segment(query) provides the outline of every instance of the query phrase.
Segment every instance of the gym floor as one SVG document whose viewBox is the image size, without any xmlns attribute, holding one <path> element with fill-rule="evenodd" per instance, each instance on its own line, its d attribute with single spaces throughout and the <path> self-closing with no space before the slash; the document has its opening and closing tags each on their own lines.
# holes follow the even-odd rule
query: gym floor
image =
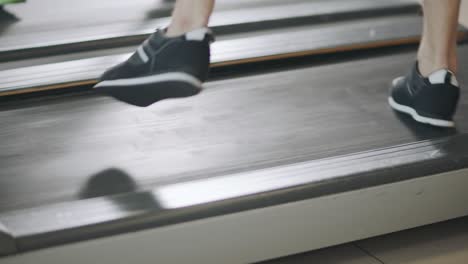
<svg viewBox="0 0 468 264">
<path fill-rule="evenodd" d="M 465 217 L 449 221 L 373 238 L 365 240 L 319 250 L 278 259 L 262 263 L 263 264 L 296 264 L 309 263 L 332 264 L 425 264 L 457 264 L 468 263 L 468 217 Z"/>
</svg>

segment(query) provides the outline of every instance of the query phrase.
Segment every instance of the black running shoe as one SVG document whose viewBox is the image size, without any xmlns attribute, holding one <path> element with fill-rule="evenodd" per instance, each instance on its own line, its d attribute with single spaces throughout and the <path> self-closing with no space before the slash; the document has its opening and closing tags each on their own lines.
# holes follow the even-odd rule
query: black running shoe
<svg viewBox="0 0 468 264">
<path fill-rule="evenodd" d="M 455 113 L 460 93 L 460 89 L 457 80 L 453 73 L 445 69 L 438 70 L 426 78 L 421 75 L 416 62 L 411 72 L 406 77 L 400 77 L 393 80 L 390 95 L 388 101 L 390 105 L 394 110 L 411 115 L 414 120 L 423 123 L 441 127 L 454 127 L 453 117 Z"/>
<path fill-rule="evenodd" d="M 177 37 L 166 37 L 164 31 L 158 30 L 147 39 L 128 60 L 106 71 L 101 77 L 99 82 L 94 88 L 98 91 L 108 94 L 119 100 L 138 106 L 147 106 L 163 99 L 192 96 L 200 92 L 202 88 L 202 84 L 206 79 L 209 71 L 210 53 L 210 44 L 214 39 L 211 31 L 207 28 L 201 28 Z"/>
</svg>

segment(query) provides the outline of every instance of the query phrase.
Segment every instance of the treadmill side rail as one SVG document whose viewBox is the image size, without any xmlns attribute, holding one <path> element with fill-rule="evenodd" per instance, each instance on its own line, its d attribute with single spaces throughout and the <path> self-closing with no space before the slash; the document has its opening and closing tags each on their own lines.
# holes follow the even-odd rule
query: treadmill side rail
<svg viewBox="0 0 468 264">
<path fill-rule="evenodd" d="M 436 175 L 447 174 L 466 175 L 468 162 L 468 133 L 449 137 L 418 142 L 328 158 L 303 162 L 211 178 L 197 180 L 159 187 L 151 191 L 130 193 L 113 197 L 102 197 L 34 208 L 0 214 L 0 219 L 14 232 L 17 245 L 21 252 L 47 248 L 72 243 L 156 228 L 160 228 L 214 217 L 286 204 L 360 190 L 365 193 L 369 188 L 413 181 Z M 412 223 L 411 227 L 459 217 L 467 214 L 465 202 L 455 212 L 448 212 L 443 217 L 439 215 L 436 221 L 422 221 L 417 224 Z M 467 200 L 459 195 L 443 201 L 451 204 L 456 200 Z M 363 235 L 354 239 L 363 239 Z M 399 231 L 393 228 L 390 232 Z M 461 177 L 465 182 L 468 178 Z"/>
<path fill-rule="evenodd" d="M 0 222 L 0 256 L 2 255 L 13 254 L 17 252 L 18 251 L 17 249 L 15 240 L 13 236 L 7 228 Z"/>
<path fill-rule="evenodd" d="M 37 264 L 64 263 L 65 258 L 67 264 L 97 263 L 102 264 L 129 263 L 151 264 L 158 263 L 188 263 L 219 264 L 221 259 L 222 264 L 253 263 L 381 235 L 466 215 L 468 211 L 467 196 L 464 186 L 468 185 L 467 168 L 462 170 L 396 183 L 300 201 L 255 210 L 251 210 L 169 226 L 76 243 L 0 258 L 1 264 Z"/>
</svg>

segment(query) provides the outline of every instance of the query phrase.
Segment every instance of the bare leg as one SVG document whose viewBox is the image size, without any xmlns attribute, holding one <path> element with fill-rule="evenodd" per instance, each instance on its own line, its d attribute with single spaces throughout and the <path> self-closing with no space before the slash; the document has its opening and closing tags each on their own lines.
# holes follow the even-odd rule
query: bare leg
<svg viewBox="0 0 468 264">
<path fill-rule="evenodd" d="M 209 19 L 213 10 L 215 0 L 177 0 L 175 6 L 173 14 L 171 23 L 167 31 L 167 35 L 171 37 L 181 35 L 185 33 L 198 28 L 205 27 L 208 25 Z"/>
<path fill-rule="evenodd" d="M 423 3 L 424 18 L 423 35 L 418 54 L 419 69 L 422 75 L 427 76 L 437 70 L 444 68 L 456 73 L 457 69 L 457 63 L 456 44 L 458 20 L 460 0 L 424 0 Z"/>
</svg>

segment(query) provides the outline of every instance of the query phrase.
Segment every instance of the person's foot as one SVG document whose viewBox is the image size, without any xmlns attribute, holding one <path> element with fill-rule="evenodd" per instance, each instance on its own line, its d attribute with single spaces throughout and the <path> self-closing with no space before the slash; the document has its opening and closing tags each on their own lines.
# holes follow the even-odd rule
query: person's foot
<svg viewBox="0 0 468 264">
<path fill-rule="evenodd" d="M 406 76 L 397 78 L 393 80 L 389 98 L 388 99 L 389 104 L 394 110 L 411 115 L 413 119 L 421 123 L 429 124 L 434 126 L 445 127 L 454 127 L 453 117 L 455 113 L 460 93 L 459 85 L 454 74 L 446 69 L 442 69 L 434 72 L 427 77 L 422 76 L 419 71 L 416 63 L 411 72 Z"/>
<path fill-rule="evenodd" d="M 214 40 L 210 28 L 201 28 L 177 37 L 166 37 L 164 31 L 158 30 L 146 40 L 128 60 L 106 71 L 101 77 L 98 83 L 94 88 L 98 91 L 130 104 L 140 106 L 148 106 L 162 99 L 192 96 L 200 92 L 202 88 L 202 84 L 206 79 L 209 71 L 210 53 L 210 43 Z"/>
</svg>

